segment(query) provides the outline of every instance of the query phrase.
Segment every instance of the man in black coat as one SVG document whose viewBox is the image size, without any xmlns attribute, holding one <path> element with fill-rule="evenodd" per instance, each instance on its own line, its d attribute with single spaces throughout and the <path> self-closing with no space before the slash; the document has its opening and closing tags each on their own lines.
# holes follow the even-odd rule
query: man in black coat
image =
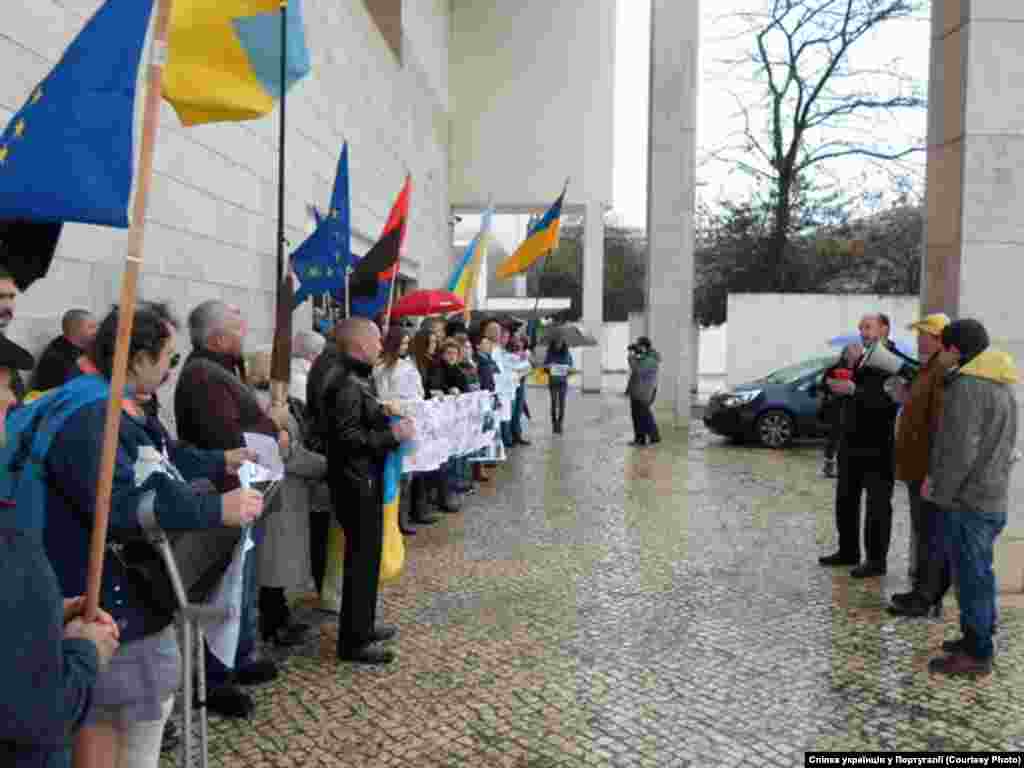
<svg viewBox="0 0 1024 768">
<path fill-rule="evenodd" d="M 338 660 L 372 664 L 386 664 L 393 660 L 393 653 L 373 645 L 396 635 L 395 628 L 375 625 L 376 609 L 383 540 L 383 465 L 388 454 L 414 435 L 412 424 L 406 419 L 393 424 L 373 389 L 372 371 L 382 349 L 379 329 L 370 320 L 351 318 L 340 322 L 335 336 L 341 369 L 327 385 L 322 402 L 324 424 L 321 431 L 326 435 L 331 497 L 336 517 L 345 534 L 343 593 L 339 619 Z"/>
<path fill-rule="evenodd" d="M 885 391 L 884 385 L 890 374 L 865 364 L 866 354 L 855 369 L 852 381 L 828 380 L 826 384 L 834 394 L 844 397 L 839 457 L 839 475 L 836 497 L 836 519 L 839 541 L 839 552 L 818 559 L 823 566 L 854 565 L 853 578 L 869 578 L 885 574 L 892 527 L 892 497 L 894 486 L 894 428 L 899 406 Z M 859 328 L 865 348 L 877 343 L 886 345 L 890 351 L 899 354 L 888 340 L 888 318 L 882 315 L 866 315 L 861 321 Z M 861 497 L 866 492 L 865 536 L 866 560 L 860 564 L 860 517 Z"/>
<path fill-rule="evenodd" d="M 79 363 L 81 357 L 88 352 L 96 335 L 98 326 L 95 316 L 86 309 L 72 309 L 65 313 L 62 319 L 62 335 L 54 339 L 46 348 L 42 354 L 32 378 L 31 389 L 39 392 L 59 387 L 82 373 Z"/>
</svg>

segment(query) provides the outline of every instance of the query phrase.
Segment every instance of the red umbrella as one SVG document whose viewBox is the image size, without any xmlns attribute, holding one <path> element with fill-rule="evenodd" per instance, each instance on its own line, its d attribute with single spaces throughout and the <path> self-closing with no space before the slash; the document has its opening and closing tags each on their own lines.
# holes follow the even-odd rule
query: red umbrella
<svg viewBox="0 0 1024 768">
<path fill-rule="evenodd" d="M 453 313 L 463 310 L 465 306 L 464 301 L 456 295 L 450 292 L 442 290 L 429 290 L 424 289 L 410 292 L 394 303 L 391 312 L 393 318 L 409 316 L 424 316 Z"/>
</svg>

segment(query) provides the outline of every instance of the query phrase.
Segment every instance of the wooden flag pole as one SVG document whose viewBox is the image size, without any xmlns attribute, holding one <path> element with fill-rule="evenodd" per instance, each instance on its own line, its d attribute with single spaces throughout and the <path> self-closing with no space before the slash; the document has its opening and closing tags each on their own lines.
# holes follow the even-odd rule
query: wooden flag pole
<svg viewBox="0 0 1024 768">
<path fill-rule="evenodd" d="M 285 172 L 287 81 L 287 18 L 288 0 L 280 0 L 280 61 L 278 199 L 276 266 L 276 317 L 271 366 L 271 384 L 272 416 L 280 429 L 285 429 L 290 378 L 291 336 L 291 319 L 293 296 L 290 274 L 286 274 L 285 253 Z"/>
<path fill-rule="evenodd" d="M 86 621 L 95 621 L 98 611 L 118 440 L 138 282 L 142 262 L 147 205 L 152 179 L 153 163 L 161 103 L 163 74 L 167 59 L 167 46 L 172 0 L 157 0 L 143 118 L 139 165 L 119 306 L 117 334 L 109 398 L 107 406 L 87 575 L 86 600 L 84 614 Z"/>
</svg>

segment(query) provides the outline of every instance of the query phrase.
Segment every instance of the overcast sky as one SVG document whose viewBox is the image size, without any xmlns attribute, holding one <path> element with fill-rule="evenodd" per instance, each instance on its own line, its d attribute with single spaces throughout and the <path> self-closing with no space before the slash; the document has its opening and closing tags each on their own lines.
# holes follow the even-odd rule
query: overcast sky
<svg viewBox="0 0 1024 768">
<path fill-rule="evenodd" d="M 650 0 L 619 0 L 616 62 L 615 109 L 614 208 L 625 224 L 637 226 L 646 225 L 646 164 L 650 15 Z M 698 157 L 709 148 L 708 136 L 714 141 L 736 129 L 737 104 L 730 92 L 743 86 L 720 76 L 722 59 L 736 58 L 748 50 L 751 42 L 748 38 L 735 39 L 735 20 L 729 19 L 735 12 L 763 8 L 763 0 L 701 0 L 701 73 L 699 93 Z M 898 55 L 901 60 L 901 69 L 926 84 L 928 76 L 929 26 L 926 18 L 913 21 L 890 22 L 870 38 L 863 41 L 858 60 L 860 66 L 886 66 Z M 709 201 L 724 196 L 740 197 L 750 184 L 717 162 L 703 166 L 699 172 L 699 195 Z M 926 116 L 922 113 L 907 118 L 904 125 L 907 137 L 925 136 Z M 856 179 L 866 170 L 858 161 L 844 161 L 833 168 L 845 178 Z M 868 178 L 884 191 L 887 186 L 879 174 Z"/>
</svg>

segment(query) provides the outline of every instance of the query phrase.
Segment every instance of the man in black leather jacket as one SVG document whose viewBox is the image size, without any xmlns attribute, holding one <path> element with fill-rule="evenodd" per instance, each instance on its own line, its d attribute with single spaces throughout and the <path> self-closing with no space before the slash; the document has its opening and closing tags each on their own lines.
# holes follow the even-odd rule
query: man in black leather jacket
<svg viewBox="0 0 1024 768">
<path fill-rule="evenodd" d="M 388 453 L 413 436 L 412 422 L 403 420 L 393 424 L 373 389 L 372 369 L 381 351 L 380 332 L 376 325 L 366 319 L 352 318 L 339 323 L 336 335 L 340 369 L 327 385 L 322 401 L 332 503 L 337 518 L 345 533 L 344 577 L 338 636 L 338 660 L 372 664 L 385 664 L 393 660 L 392 652 L 373 646 L 396 635 L 394 627 L 376 626 L 375 619 L 383 537 L 383 507 L 382 484 L 383 466 Z"/>
<path fill-rule="evenodd" d="M 858 364 L 851 381 L 830 380 L 826 382 L 834 394 L 844 396 L 841 436 L 839 452 L 839 477 L 836 496 L 836 520 L 839 542 L 839 552 L 819 559 L 820 564 L 827 566 L 854 565 L 853 578 L 868 578 L 886 574 L 892 526 L 892 497 L 894 486 L 894 426 L 899 407 L 886 392 L 884 386 L 889 373 L 864 365 L 866 357 Z M 884 344 L 892 351 L 899 354 L 888 340 L 888 317 L 867 314 L 860 322 L 860 332 L 866 348 L 875 343 Z M 866 560 L 860 564 L 860 519 L 861 497 L 866 492 L 865 536 Z"/>
</svg>

